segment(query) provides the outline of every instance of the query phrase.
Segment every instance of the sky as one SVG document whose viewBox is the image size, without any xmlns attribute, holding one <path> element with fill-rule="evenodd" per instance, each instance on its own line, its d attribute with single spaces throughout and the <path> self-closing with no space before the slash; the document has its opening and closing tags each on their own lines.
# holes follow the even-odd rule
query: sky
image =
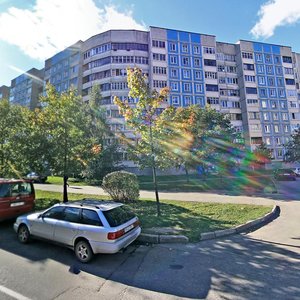
<svg viewBox="0 0 300 300">
<path fill-rule="evenodd" d="M 11 80 L 30 69 L 34 67 L 40 69 L 44 67 L 44 61 L 58 52 L 73 44 L 79 40 L 83 41 L 94 35 L 110 29 L 131 29 L 148 30 L 152 26 L 215 35 L 217 41 L 223 42 L 234 43 L 241 39 L 291 46 L 293 51 L 300 53 L 300 0 L 250 0 L 246 1 L 234 0 L 95 0 L 0 0 L 0 86 L 5 85 L 10 86 Z"/>
</svg>

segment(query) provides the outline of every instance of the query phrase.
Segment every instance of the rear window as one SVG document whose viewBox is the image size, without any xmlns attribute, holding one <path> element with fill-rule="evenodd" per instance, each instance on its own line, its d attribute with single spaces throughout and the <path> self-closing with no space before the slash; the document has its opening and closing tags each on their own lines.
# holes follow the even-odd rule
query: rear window
<svg viewBox="0 0 300 300">
<path fill-rule="evenodd" d="M 108 222 L 111 227 L 116 227 L 125 223 L 135 217 L 135 215 L 131 209 L 127 206 L 124 205 L 120 206 L 119 206 L 107 211 L 103 211 L 103 213 L 106 218 Z"/>
<path fill-rule="evenodd" d="M 15 182 L 11 183 L 4 183 L 0 184 L 0 198 L 3 197 L 9 197 L 21 195 L 29 195 L 33 193 L 32 185 L 30 183 L 26 182 Z"/>
</svg>

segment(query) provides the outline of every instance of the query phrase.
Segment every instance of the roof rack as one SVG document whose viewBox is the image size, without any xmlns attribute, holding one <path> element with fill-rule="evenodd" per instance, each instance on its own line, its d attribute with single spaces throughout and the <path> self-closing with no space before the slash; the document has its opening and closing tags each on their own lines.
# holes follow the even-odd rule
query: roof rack
<svg viewBox="0 0 300 300">
<path fill-rule="evenodd" d="M 102 203 L 106 200 L 100 199 L 86 198 L 82 198 L 84 199 L 72 202 L 74 204 L 78 204 L 82 207 L 83 206 L 87 206 L 94 207 L 98 209 L 101 208 L 98 205 L 100 200 Z"/>
</svg>

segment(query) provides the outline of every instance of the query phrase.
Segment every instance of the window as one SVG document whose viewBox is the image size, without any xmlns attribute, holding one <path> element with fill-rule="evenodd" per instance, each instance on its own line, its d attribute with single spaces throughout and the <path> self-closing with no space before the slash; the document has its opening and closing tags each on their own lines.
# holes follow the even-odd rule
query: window
<svg viewBox="0 0 300 300">
<path fill-rule="evenodd" d="M 182 65 L 185 66 L 189 66 L 190 64 L 190 62 L 189 57 L 182 57 Z"/>
<path fill-rule="evenodd" d="M 195 97 L 195 104 L 197 104 L 201 106 L 202 107 L 206 106 L 205 105 L 205 102 L 204 97 Z"/>
<path fill-rule="evenodd" d="M 271 77 L 266 78 L 268 79 L 268 85 L 271 86 L 275 86 L 275 78 Z"/>
<path fill-rule="evenodd" d="M 258 124 L 251 124 L 250 126 L 250 130 L 253 131 L 260 131 L 261 129 L 260 125 Z"/>
<path fill-rule="evenodd" d="M 254 64 L 248 64 L 244 63 L 243 65 L 243 69 L 246 70 L 254 70 Z"/>
<path fill-rule="evenodd" d="M 225 84 L 226 82 L 226 78 L 224 77 L 219 77 L 219 83 L 221 84 Z"/>
<path fill-rule="evenodd" d="M 260 97 L 265 98 L 267 97 L 267 90 L 264 88 L 259 88 L 259 93 Z"/>
<path fill-rule="evenodd" d="M 271 88 L 270 90 L 269 88 L 269 93 L 270 97 L 274 98 L 275 96 L 276 98 L 276 89 Z"/>
<path fill-rule="evenodd" d="M 283 129 L 285 133 L 288 133 L 289 131 L 289 125 L 283 125 Z"/>
<path fill-rule="evenodd" d="M 209 66 L 216 66 L 216 60 L 206 59 L 204 59 L 204 65 Z"/>
<path fill-rule="evenodd" d="M 221 107 L 223 108 L 227 108 L 228 106 L 228 101 L 226 100 L 222 100 L 221 103 Z"/>
<path fill-rule="evenodd" d="M 188 51 L 188 44 L 182 44 L 182 52 L 187 53 Z"/>
<path fill-rule="evenodd" d="M 297 108 L 297 103 L 292 101 L 290 101 L 290 107 L 293 108 Z"/>
<path fill-rule="evenodd" d="M 170 77 L 173 78 L 178 78 L 178 69 L 171 68 L 170 71 Z"/>
<path fill-rule="evenodd" d="M 99 217 L 96 211 L 91 210 L 87 209 L 82 209 L 82 212 L 81 223 L 84 224 L 98 226 L 103 226 L 102 222 L 101 222 Z"/>
<path fill-rule="evenodd" d="M 266 73 L 269 74 L 274 74 L 273 66 L 269 65 L 266 65 Z"/>
<path fill-rule="evenodd" d="M 172 98 L 172 104 L 179 105 L 179 96 L 172 96 L 171 100 Z"/>
<path fill-rule="evenodd" d="M 171 91 L 178 91 L 178 82 L 172 82 L 170 83 Z"/>
<path fill-rule="evenodd" d="M 294 73 L 293 68 L 286 68 L 285 66 L 284 70 L 285 74 L 288 74 L 293 75 Z"/>
<path fill-rule="evenodd" d="M 283 74 L 282 67 L 280 66 L 275 66 L 276 74 L 278 75 L 282 75 Z"/>
<path fill-rule="evenodd" d="M 120 50 L 127 50 L 127 51 L 131 50 L 135 50 L 146 51 L 148 52 L 148 46 L 147 44 L 131 43 L 112 43 L 111 45 L 111 49 L 115 51 Z"/>
<path fill-rule="evenodd" d="M 165 42 L 163 41 L 156 40 L 152 40 L 152 46 L 158 48 L 165 48 Z"/>
<path fill-rule="evenodd" d="M 257 94 L 257 88 L 251 87 L 246 87 L 246 94 Z"/>
<path fill-rule="evenodd" d="M 183 91 L 186 92 L 191 92 L 191 83 L 183 83 Z"/>
<path fill-rule="evenodd" d="M 272 56 L 270 54 L 266 54 L 264 55 L 265 57 L 265 63 L 270 64 L 272 63 Z"/>
<path fill-rule="evenodd" d="M 273 121 L 278 121 L 279 119 L 279 114 L 277 112 L 273 112 L 275 113 L 272 113 L 273 117 Z"/>
<path fill-rule="evenodd" d="M 193 62 L 194 60 L 194 67 L 201 67 L 201 59 L 199 58 L 194 58 Z"/>
<path fill-rule="evenodd" d="M 258 104 L 258 100 L 256 99 L 247 99 L 247 104 L 250 105 L 257 105 Z"/>
<path fill-rule="evenodd" d="M 215 97 L 207 97 L 207 103 L 210 104 L 219 104 L 219 98 Z"/>
<path fill-rule="evenodd" d="M 267 101 L 266 100 L 262 100 L 261 103 L 262 108 L 267 108 Z"/>
<path fill-rule="evenodd" d="M 167 81 L 159 80 L 153 80 L 153 87 L 158 88 L 163 88 L 167 86 Z"/>
<path fill-rule="evenodd" d="M 287 103 L 285 101 L 281 101 L 280 104 L 281 108 L 283 109 L 287 109 Z"/>
<path fill-rule="evenodd" d="M 191 96 L 184 96 L 184 99 L 185 105 L 190 106 L 188 105 L 192 105 L 192 100 Z"/>
<path fill-rule="evenodd" d="M 203 88 L 202 84 L 196 83 L 195 85 L 195 89 L 197 93 L 202 93 L 203 92 Z"/>
<path fill-rule="evenodd" d="M 231 107 L 234 108 L 240 108 L 240 103 L 238 101 L 234 101 L 232 102 L 231 103 Z"/>
<path fill-rule="evenodd" d="M 228 85 L 233 84 L 238 84 L 238 79 L 236 78 L 231 77 L 227 77 L 226 80 L 227 84 L 230 84 Z"/>
<path fill-rule="evenodd" d="M 257 62 L 262 62 L 262 54 L 260 53 L 256 53 L 255 56 Z"/>
<path fill-rule="evenodd" d="M 173 55 L 171 55 L 170 58 L 170 64 L 174 64 L 177 65 L 178 63 L 178 57 Z"/>
<path fill-rule="evenodd" d="M 166 74 L 166 72 L 167 68 L 165 67 L 163 67 L 153 66 L 153 73 L 156 74 Z"/>
<path fill-rule="evenodd" d="M 153 53 L 153 60 L 161 61 L 165 61 L 166 59 L 166 58 L 165 54 L 155 53 Z"/>
<path fill-rule="evenodd" d="M 183 69 L 182 71 L 183 77 L 184 79 L 188 79 L 191 78 L 191 74 L 190 70 L 186 69 Z"/>
<path fill-rule="evenodd" d="M 264 132 L 266 133 L 270 133 L 270 129 L 271 131 L 270 126 L 271 125 L 264 125 Z"/>
<path fill-rule="evenodd" d="M 276 64 L 280 64 L 281 63 L 281 59 L 280 56 L 275 56 L 274 54 L 274 63 Z"/>
<path fill-rule="evenodd" d="M 200 54 L 200 46 L 196 45 L 194 45 L 193 48 L 194 54 Z"/>
<path fill-rule="evenodd" d="M 279 77 L 277 77 L 277 86 L 282 86 L 280 87 L 284 86 L 284 83 L 283 78 Z"/>
<path fill-rule="evenodd" d="M 230 73 L 236 73 L 237 72 L 237 68 L 234 66 L 226 66 L 226 71 Z"/>
<path fill-rule="evenodd" d="M 271 107 L 272 109 L 276 109 L 277 107 L 277 102 L 272 100 L 271 103 Z"/>
<path fill-rule="evenodd" d="M 260 119 L 260 113 L 258 112 L 249 112 L 248 111 L 249 119 L 256 119 L 256 120 Z"/>
<path fill-rule="evenodd" d="M 257 64 L 256 66 L 256 70 L 258 74 L 264 74 L 265 72 L 264 65 Z"/>
<path fill-rule="evenodd" d="M 263 119 L 264 121 L 268 121 L 269 119 L 269 113 L 265 112 L 263 114 Z"/>
<path fill-rule="evenodd" d="M 194 78 L 197 80 L 201 80 L 202 78 L 202 72 L 200 71 L 194 71 Z"/>
<path fill-rule="evenodd" d="M 249 59 L 253 59 L 253 53 L 251 52 L 242 52 L 242 58 Z"/>
<path fill-rule="evenodd" d="M 287 90 L 287 95 L 291 97 L 296 97 L 297 95 L 297 94 L 296 90 Z"/>
<path fill-rule="evenodd" d="M 296 80 L 292 79 L 285 78 L 285 81 L 286 85 L 295 85 L 295 81 Z"/>
<path fill-rule="evenodd" d="M 279 133 L 279 125 L 277 124 L 272 125 L 274 126 L 274 131 L 275 133 Z"/>
<path fill-rule="evenodd" d="M 251 75 L 244 75 L 245 81 L 250 82 L 255 82 L 256 80 L 255 81 L 255 76 Z"/>
<path fill-rule="evenodd" d="M 270 137 L 266 137 L 265 140 L 266 145 L 271 145 L 271 138 Z"/>
<path fill-rule="evenodd" d="M 169 45 L 169 50 L 170 52 L 174 52 L 177 51 L 177 44 L 175 43 L 170 42 Z"/>
<path fill-rule="evenodd" d="M 61 220 L 63 220 L 64 215 L 63 211 L 64 213 L 64 207 L 56 206 L 58 207 L 54 207 L 49 210 L 43 214 L 43 217 L 48 218 L 56 219 Z"/>
<path fill-rule="evenodd" d="M 265 77 L 261 76 L 258 76 L 258 84 L 261 85 L 265 85 L 266 81 L 265 83 Z"/>
<path fill-rule="evenodd" d="M 206 91 L 213 91 L 217 92 L 218 90 L 218 85 L 216 85 L 206 84 Z"/>
<path fill-rule="evenodd" d="M 279 97 L 284 98 L 285 96 L 285 90 L 281 88 L 278 88 L 278 91 Z"/>
<path fill-rule="evenodd" d="M 68 207 L 66 207 L 64 213 L 64 220 L 67 221 L 77 223 L 81 222 L 80 221 L 80 208 Z"/>
<path fill-rule="evenodd" d="M 289 114 L 285 113 L 280 114 L 282 115 L 282 119 L 283 121 L 287 121 L 288 119 L 288 115 Z"/>
<path fill-rule="evenodd" d="M 283 56 L 282 59 L 283 62 L 286 63 L 292 63 L 292 57 L 287 56 Z"/>
<path fill-rule="evenodd" d="M 213 47 L 203 47 L 203 52 L 207 54 L 215 54 L 215 48 Z"/>
<path fill-rule="evenodd" d="M 205 78 L 210 79 L 217 79 L 217 73 L 215 72 L 210 72 L 206 71 L 205 74 Z"/>
<path fill-rule="evenodd" d="M 226 70 L 225 66 L 223 65 L 218 65 L 217 70 L 219 72 L 225 72 Z"/>
</svg>

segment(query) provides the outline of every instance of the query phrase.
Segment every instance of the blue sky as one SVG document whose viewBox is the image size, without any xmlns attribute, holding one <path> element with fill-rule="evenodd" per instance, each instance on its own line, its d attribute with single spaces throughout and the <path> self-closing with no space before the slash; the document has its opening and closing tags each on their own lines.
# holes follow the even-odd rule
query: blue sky
<svg viewBox="0 0 300 300">
<path fill-rule="evenodd" d="M 246 1 L 234 0 L 134 0 L 0 0 L 0 85 L 10 85 L 10 80 L 33 67 L 40 68 L 44 67 L 44 60 L 48 58 L 79 40 L 84 40 L 93 35 L 109 29 L 136 29 L 147 30 L 149 26 L 154 26 L 215 35 L 218 41 L 234 43 L 240 39 L 258 41 L 283 45 L 291 46 L 293 51 L 300 52 L 300 0 L 250 0 Z"/>
</svg>

